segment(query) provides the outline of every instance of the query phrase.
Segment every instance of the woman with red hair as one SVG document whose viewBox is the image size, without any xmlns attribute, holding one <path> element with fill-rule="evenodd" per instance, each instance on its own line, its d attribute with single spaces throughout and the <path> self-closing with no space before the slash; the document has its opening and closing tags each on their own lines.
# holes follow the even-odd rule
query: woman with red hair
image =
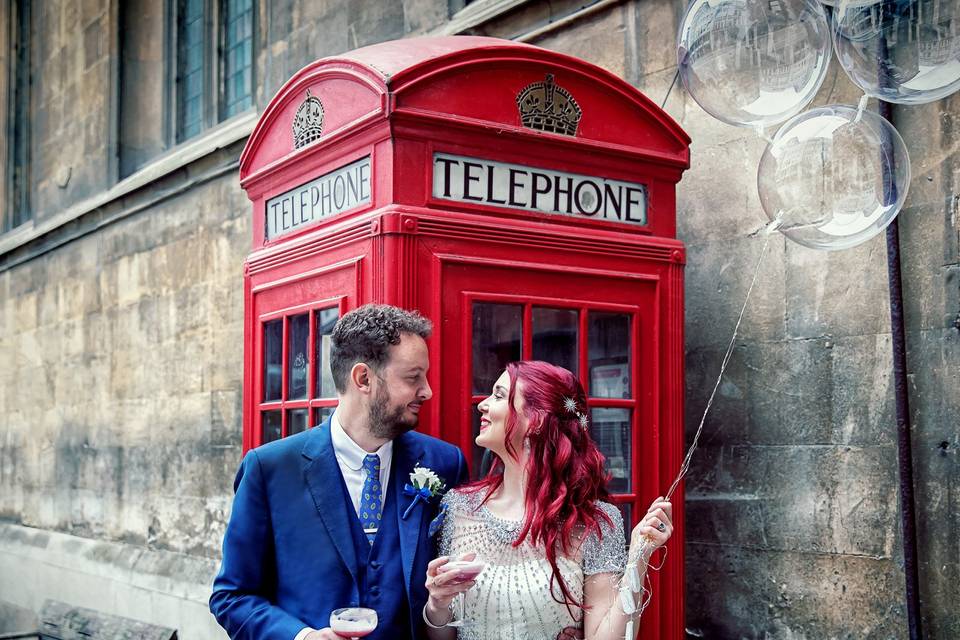
<svg viewBox="0 0 960 640">
<path fill-rule="evenodd" d="M 423 613 L 430 640 L 446 640 L 458 637 L 451 605 L 456 595 L 465 594 L 459 638 L 525 638 L 618 640 L 624 638 L 634 608 L 637 582 L 643 580 L 650 554 L 672 535 L 671 504 L 659 497 L 631 534 L 630 553 L 626 548 L 622 515 L 609 501 L 602 455 L 589 434 L 585 393 L 572 372 L 545 362 L 523 361 L 510 364 L 494 385 L 491 395 L 478 405 L 482 418 L 476 442 L 497 456 L 485 479 L 451 490 L 443 498 L 439 548 L 442 555 L 429 564 L 426 585 L 430 595 Z M 452 558 L 481 561 L 486 567 L 475 579 L 458 570 L 443 570 Z"/>
</svg>

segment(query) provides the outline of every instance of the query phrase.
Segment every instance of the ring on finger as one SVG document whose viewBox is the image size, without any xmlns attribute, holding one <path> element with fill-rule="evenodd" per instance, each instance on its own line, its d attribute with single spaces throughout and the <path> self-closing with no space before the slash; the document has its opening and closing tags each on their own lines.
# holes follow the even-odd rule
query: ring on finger
<svg viewBox="0 0 960 640">
<path fill-rule="evenodd" d="M 656 529 L 662 533 L 662 532 L 666 531 L 666 526 L 663 522 L 659 522 L 656 526 Z"/>
</svg>

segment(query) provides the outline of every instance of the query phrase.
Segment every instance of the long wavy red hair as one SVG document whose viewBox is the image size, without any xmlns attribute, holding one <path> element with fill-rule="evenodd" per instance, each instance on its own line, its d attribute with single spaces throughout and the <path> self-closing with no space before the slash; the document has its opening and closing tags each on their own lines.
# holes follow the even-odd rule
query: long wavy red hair
<svg viewBox="0 0 960 640">
<path fill-rule="evenodd" d="M 522 410 L 528 423 L 529 456 L 526 464 L 525 515 L 515 546 L 520 546 L 528 536 L 533 544 L 543 546 L 552 571 L 551 594 L 555 600 L 569 606 L 583 607 L 572 595 L 558 568 L 558 552 L 568 557 L 573 553 L 573 530 L 583 526 L 584 535 L 595 534 L 602 537 L 600 522 L 613 526 L 609 516 L 596 505 L 596 501 L 609 499 L 603 456 L 577 413 L 587 414 L 586 395 L 577 378 L 569 370 L 541 361 L 521 361 L 508 364 L 506 370 L 510 379 L 509 408 L 505 426 L 505 444 L 508 454 L 516 460 L 521 459 L 512 444 L 521 423 L 514 407 L 519 383 L 522 388 Z M 497 456 L 486 477 L 462 488 L 468 492 L 486 490 L 485 501 L 502 485 L 503 461 Z M 573 412 L 566 407 L 566 399 L 573 399 L 576 408 Z M 554 592 L 554 582 L 559 586 L 560 598 Z"/>
</svg>

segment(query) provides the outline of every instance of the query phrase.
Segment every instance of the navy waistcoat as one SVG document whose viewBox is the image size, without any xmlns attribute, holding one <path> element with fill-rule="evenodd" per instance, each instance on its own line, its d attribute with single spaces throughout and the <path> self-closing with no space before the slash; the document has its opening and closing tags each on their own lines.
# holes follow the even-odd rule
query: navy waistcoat
<svg viewBox="0 0 960 640">
<path fill-rule="evenodd" d="M 402 565 L 399 552 L 400 544 L 396 513 L 395 487 L 388 485 L 383 506 L 380 528 L 371 547 L 354 509 L 350 506 L 351 532 L 357 560 L 357 576 L 360 601 L 359 606 L 376 610 L 378 615 L 378 626 L 375 632 L 365 638 L 372 640 L 393 640 L 410 637 L 409 607 L 407 599 Z M 342 482 L 347 506 L 353 504 Z M 391 482 L 396 482 L 398 478 L 392 477 Z"/>
</svg>

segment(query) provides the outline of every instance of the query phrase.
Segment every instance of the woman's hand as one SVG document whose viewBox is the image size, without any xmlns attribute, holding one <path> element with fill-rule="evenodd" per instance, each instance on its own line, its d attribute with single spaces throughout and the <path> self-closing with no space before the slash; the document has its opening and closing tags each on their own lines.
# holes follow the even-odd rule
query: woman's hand
<svg viewBox="0 0 960 640">
<path fill-rule="evenodd" d="M 427 616 L 433 624 L 440 625 L 444 624 L 450 620 L 449 606 L 456 595 L 467 591 L 476 584 L 475 580 L 463 582 L 458 582 L 458 571 L 443 571 L 442 567 L 450 561 L 450 556 L 440 556 L 429 563 L 427 569 L 427 577 L 425 585 L 429 593 L 426 609 Z M 476 558 L 476 553 L 469 553 L 458 559 L 462 560 L 471 561 Z"/>
<path fill-rule="evenodd" d="M 631 536 L 631 549 L 640 549 L 645 542 L 649 541 L 649 552 L 651 553 L 657 548 L 664 545 L 673 533 L 672 516 L 672 504 L 661 497 L 657 497 L 653 502 L 645 515 L 633 530 Z"/>
</svg>

